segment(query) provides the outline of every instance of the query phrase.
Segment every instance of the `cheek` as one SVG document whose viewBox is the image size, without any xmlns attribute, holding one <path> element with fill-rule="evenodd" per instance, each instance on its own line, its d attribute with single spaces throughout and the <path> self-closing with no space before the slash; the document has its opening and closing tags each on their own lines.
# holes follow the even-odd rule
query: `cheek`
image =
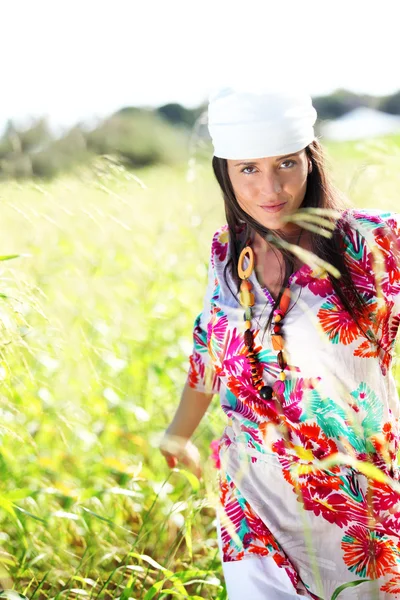
<svg viewBox="0 0 400 600">
<path fill-rule="evenodd" d="M 307 185 L 307 171 L 303 171 L 299 172 L 291 179 L 287 183 L 286 189 L 290 189 L 294 196 L 299 196 L 305 193 Z"/>
<path fill-rule="evenodd" d="M 250 177 L 247 179 L 242 179 L 239 183 L 238 181 L 234 187 L 235 194 L 238 202 L 249 202 L 258 196 L 260 192 L 259 186 L 255 183 L 254 178 L 252 181 Z"/>
</svg>

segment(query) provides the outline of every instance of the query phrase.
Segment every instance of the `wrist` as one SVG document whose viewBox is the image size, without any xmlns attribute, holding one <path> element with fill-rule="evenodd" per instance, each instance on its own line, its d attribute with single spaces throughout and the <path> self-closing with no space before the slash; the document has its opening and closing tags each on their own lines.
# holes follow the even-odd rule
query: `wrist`
<svg viewBox="0 0 400 600">
<path fill-rule="evenodd" d="M 184 451 L 189 441 L 189 438 L 171 433 L 167 430 L 164 434 L 161 440 L 159 445 L 160 449 L 174 455 L 178 455 Z"/>
<path fill-rule="evenodd" d="M 181 457 L 185 455 L 192 459 L 193 461 L 198 462 L 200 459 L 200 455 L 198 450 L 196 446 L 191 442 L 189 438 L 168 433 L 168 431 L 166 431 L 159 445 L 160 449 L 172 455 L 177 457 Z"/>
</svg>

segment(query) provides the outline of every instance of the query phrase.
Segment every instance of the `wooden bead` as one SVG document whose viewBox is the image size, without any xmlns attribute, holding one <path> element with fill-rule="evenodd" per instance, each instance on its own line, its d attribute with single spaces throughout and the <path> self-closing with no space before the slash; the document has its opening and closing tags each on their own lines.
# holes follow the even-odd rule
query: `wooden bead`
<svg viewBox="0 0 400 600">
<path fill-rule="evenodd" d="M 254 266 L 254 254 L 252 249 L 250 246 L 246 246 L 241 252 L 238 263 L 238 274 L 241 279 L 245 279 L 249 278 L 253 270 Z M 247 268 L 243 270 L 243 265 L 246 254 L 249 259 L 249 263 Z"/>
<path fill-rule="evenodd" d="M 252 347 L 254 342 L 253 335 L 251 329 L 247 329 L 244 333 L 244 339 L 245 345 L 249 348 L 251 348 Z"/>
<path fill-rule="evenodd" d="M 271 337 L 272 342 L 272 346 L 275 351 L 283 350 L 283 338 L 281 335 L 273 334 Z"/>
<path fill-rule="evenodd" d="M 279 351 L 278 354 L 277 359 L 278 357 L 278 362 L 279 366 L 282 370 L 286 368 L 287 364 L 286 362 L 283 354 L 282 351 Z"/>
<path fill-rule="evenodd" d="M 245 321 L 251 321 L 252 317 L 252 311 L 250 307 L 246 307 L 245 311 L 243 316 Z"/>
<path fill-rule="evenodd" d="M 274 383 L 273 387 L 274 391 L 279 394 L 283 394 L 285 390 L 285 385 L 283 381 L 278 380 Z"/>
<path fill-rule="evenodd" d="M 286 374 L 283 372 L 282 371 L 279 375 L 279 379 L 282 381 L 285 381 L 286 379 Z"/>
<path fill-rule="evenodd" d="M 273 399 L 272 398 L 273 390 L 271 386 L 263 386 L 260 391 L 260 395 L 262 399 L 267 400 Z"/>
<path fill-rule="evenodd" d="M 251 291 L 253 287 L 250 281 L 248 280 L 243 280 L 240 285 L 240 289 L 243 290 Z"/>
<path fill-rule="evenodd" d="M 251 327 L 251 321 L 247 321 L 249 320 L 245 321 L 245 325 L 246 329 L 250 329 Z"/>
<path fill-rule="evenodd" d="M 242 306 L 249 307 L 254 306 L 255 302 L 255 298 L 253 293 L 247 290 L 241 290 L 239 295 L 239 299 Z"/>
<path fill-rule="evenodd" d="M 279 324 L 275 324 L 277 325 L 274 325 L 273 329 L 274 333 L 280 333 L 281 329 L 281 325 Z"/>
<path fill-rule="evenodd" d="M 285 289 L 282 296 L 280 301 L 279 308 L 284 314 L 287 312 L 290 302 L 290 292 L 289 288 L 285 288 Z"/>
</svg>

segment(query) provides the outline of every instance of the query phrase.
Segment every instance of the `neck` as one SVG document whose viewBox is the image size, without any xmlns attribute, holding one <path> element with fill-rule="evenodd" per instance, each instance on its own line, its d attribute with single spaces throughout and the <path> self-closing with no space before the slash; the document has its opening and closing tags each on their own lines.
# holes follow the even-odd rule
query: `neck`
<svg viewBox="0 0 400 600">
<path fill-rule="evenodd" d="M 301 246 L 305 246 L 309 244 L 310 238 L 310 232 L 301 228 L 302 227 L 294 226 L 289 230 L 280 230 L 279 235 L 283 237 L 284 240 L 292 244 L 297 244 Z M 253 245 L 257 248 L 264 251 L 268 251 L 272 249 L 273 245 L 266 240 L 260 235 L 256 232 L 254 232 Z"/>
</svg>

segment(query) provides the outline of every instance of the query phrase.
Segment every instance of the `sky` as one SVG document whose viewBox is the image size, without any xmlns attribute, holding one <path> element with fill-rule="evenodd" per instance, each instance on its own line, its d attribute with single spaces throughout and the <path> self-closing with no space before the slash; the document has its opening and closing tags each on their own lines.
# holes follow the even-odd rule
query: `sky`
<svg viewBox="0 0 400 600">
<path fill-rule="evenodd" d="M 80 121 L 91 123 L 127 105 L 156 107 L 169 102 L 178 102 L 191 108 L 207 101 L 210 91 L 223 84 L 247 81 L 267 82 L 273 85 L 277 82 L 302 85 L 312 96 L 327 94 L 338 88 L 345 88 L 361 93 L 384 95 L 400 90 L 398 25 L 400 13 L 400 0 L 345 0 L 163 0 L 0 0 L 0 51 L 2 72 L 0 110 L 0 127 L 10 118 L 23 123 L 33 117 L 46 116 L 54 127 L 66 128 Z"/>
</svg>

